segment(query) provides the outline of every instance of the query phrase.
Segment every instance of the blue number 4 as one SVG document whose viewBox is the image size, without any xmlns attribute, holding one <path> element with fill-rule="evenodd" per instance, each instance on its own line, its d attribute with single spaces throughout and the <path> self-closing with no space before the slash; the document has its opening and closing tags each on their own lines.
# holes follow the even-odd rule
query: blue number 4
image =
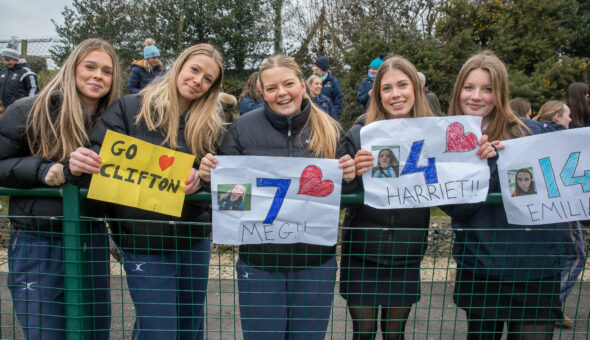
<svg viewBox="0 0 590 340">
<path fill-rule="evenodd" d="M 267 215 L 263 223 L 266 224 L 272 224 L 278 214 L 280 210 L 287 192 L 290 185 L 291 180 L 281 179 L 257 178 L 257 186 L 262 187 L 272 187 L 276 186 L 278 188 L 272 202 L 271 206 Z"/>
<path fill-rule="evenodd" d="M 424 172 L 426 184 L 431 184 L 438 183 L 435 161 L 435 157 L 428 158 L 428 166 L 418 166 L 418 162 L 423 145 L 425 141 L 421 140 L 413 143 L 408 157 L 405 165 L 401 173 L 403 175 L 415 173 L 420 172 Z"/>
<path fill-rule="evenodd" d="M 574 152 L 576 153 L 571 153 L 561 173 L 561 178 L 565 186 L 570 186 L 578 184 L 582 185 L 583 192 L 590 192 L 590 171 L 588 170 L 584 171 L 584 175 L 582 176 L 574 177 L 575 170 L 576 170 L 579 158 L 580 152 Z"/>
</svg>

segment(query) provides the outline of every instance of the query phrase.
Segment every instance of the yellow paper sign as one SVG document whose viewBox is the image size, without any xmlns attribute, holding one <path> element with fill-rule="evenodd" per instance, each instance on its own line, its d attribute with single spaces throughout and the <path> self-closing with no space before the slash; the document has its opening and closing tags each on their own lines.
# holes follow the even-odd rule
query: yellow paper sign
<svg viewBox="0 0 590 340">
<path fill-rule="evenodd" d="M 180 217 L 185 197 L 183 189 L 194 162 L 194 156 L 159 146 L 122 134 L 108 130 L 105 136 L 100 153 L 102 161 L 100 172 L 93 175 L 89 189 L 88 198 L 153 211 L 164 214 Z"/>
</svg>

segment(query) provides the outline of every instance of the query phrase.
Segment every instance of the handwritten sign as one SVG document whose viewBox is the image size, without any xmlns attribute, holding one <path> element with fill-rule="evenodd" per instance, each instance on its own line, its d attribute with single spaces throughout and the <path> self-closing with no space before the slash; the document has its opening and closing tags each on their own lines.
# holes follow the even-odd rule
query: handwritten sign
<svg viewBox="0 0 590 340">
<path fill-rule="evenodd" d="M 218 156 L 217 166 L 212 171 L 213 243 L 230 245 L 272 243 L 303 243 L 323 245 L 334 245 L 337 240 L 337 232 L 340 204 L 342 173 L 337 160 L 327 159 L 283 157 L 242 156 Z"/>
<path fill-rule="evenodd" d="M 534 225 L 590 219 L 590 148 L 588 144 L 588 137 L 590 133 L 590 128 L 576 129 L 537 135 L 514 139 L 502 142 L 505 148 L 500 154 L 498 162 L 498 169 L 501 186 L 503 201 L 509 223 L 521 225 Z"/>
<path fill-rule="evenodd" d="M 381 209 L 425 207 L 449 204 L 468 203 L 484 201 L 487 195 L 489 182 L 489 170 L 486 160 L 480 160 L 476 154 L 481 133 L 481 117 L 463 116 L 435 117 L 385 120 L 372 123 L 361 129 L 361 148 L 372 152 L 375 159 L 375 166 L 368 172 L 362 175 L 365 193 L 364 204 Z"/>
<path fill-rule="evenodd" d="M 184 201 L 184 183 L 189 174 L 194 162 L 194 156 L 159 146 L 122 134 L 108 130 L 105 136 L 100 153 L 102 160 L 100 172 L 93 175 L 89 189 L 88 198 L 134 207 L 179 217 L 181 214 Z"/>
</svg>

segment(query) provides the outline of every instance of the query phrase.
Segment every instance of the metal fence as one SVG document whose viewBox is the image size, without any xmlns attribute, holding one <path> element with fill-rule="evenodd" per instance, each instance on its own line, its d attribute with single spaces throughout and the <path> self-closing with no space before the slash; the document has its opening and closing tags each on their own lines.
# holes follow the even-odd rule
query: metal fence
<svg viewBox="0 0 590 340">
<path fill-rule="evenodd" d="M 106 260 L 90 256 L 92 249 L 115 248 L 104 241 L 105 234 L 96 231 L 93 226 L 105 223 L 115 232 L 114 239 L 119 238 L 117 224 L 128 223 L 139 226 L 143 221 L 89 218 L 84 216 L 86 190 L 67 184 L 58 190 L 50 188 L 26 190 L 0 188 L 0 195 L 44 197 L 62 197 L 64 204 L 63 216 L 29 217 L 31 223 L 42 225 L 64 225 L 60 237 L 63 243 L 51 250 L 51 255 L 61 260 L 51 260 L 43 255 L 30 253 L 25 256 L 33 260 L 57 261 L 64 271 L 49 269 L 47 274 L 63 281 L 66 296 L 50 301 L 53 309 L 32 311 L 15 311 L 12 304 L 19 296 L 12 296 L 8 289 L 10 284 L 15 295 L 32 292 L 38 279 L 30 278 L 8 283 L 8 251 L 18 240 L 10 230 L 7 214 L 0 219 L 0 308 L 1 315 L 0 339 L 24 339 L 24 334 L 17 314 L 25 315 L 65 313 L 65 332 L 61 333 L 68 339 L 91 339 L 94 335 L 89 330 L 102 328 L 92 315 L 111 316 L 110 329 L 101 330 L 112 339 L 131 339 L 134 326 L 136 307 L 131 299 L 128 278 L 137 267 L 137 263 L 124 265 L 112 257 Z M 332 280 L 303 278 L 303 282 L 326 284 L 331 290 L 326 294 L 329 301 L 329 316 L 326 339 L 353 339 L 353 322 L 341 290 L 352 285 L 398 285 L 402 291 L 394 299 L 419 299 L 411 310 L 405 329 L 405 339 L 465 339 L 467 332 L 466 312 L 456 306 L 453 296 L 457 266 L 451 252 L 454 244 L 454 234 L 448 217 L 435 215 L 431 217 L 430 229 L 417 232 L 425 232 L 426 248 L 418 260 L 417 276 L 401 277 L 394 271 L 388 271 L 385 264 L 375 275 L 379 280 L 360 278 L 351 274 L 354 269 L 363 274 L 376 266 L 363 262 L 354 262 L 345 255 L 354 244 L 346 235 L 356 230 L 340 227 L 340 236 L 336 251 L 336 264 L 332 268 L 339 271 Z M 240 308 L 238 289 L 241 278 L 235 267 L 239 256 L 238 247 L 212 245 L 206 287 L 204 334 L 206 339 L 243 339 L 242 322 L 246 316 Z M 590 327 L 590 276 L 584 269 L 589 267 L 586 261 L 579 279 L 561 311 L 573 319 L 573 328 L 556 328 L 553 339 L 587 339 Z M 376 240 L 364 243 L 366 254 L 379 256 L 379 251 L 371 250 L 371 242 L 377 246 L 409 246 L 408 241 L 389 240 L 384 236 Z M 166 291 L 148 290 L 143 298 L 146 305 L 158 300 Z M 362 203 L 362 194 L 343 195 L 342 203 Z M 208 202 L 211 196 L 206 192 L 187 196 L 187 200 Z M 261 321 L 267 323 L 285 321 L 283 316 L 265 315 Z M 588 250 L 590 230 L 583 226 L 584 240 L 582 246 Z M 501 204 L 501 197 L 491 195 L 486 204 Z M 110 295 L 110 303 L 99 303 L 101 292 Z M 161 323 L 167 322 L 170 317 L 160 310 Z M 176 228 L 193 227 L 197 225 L 177 223 Z M 55 327 L 51 325 L 30 325 L 31 328 Z M 412 283 L 418 283 L 418 291 L 409 289 Z M 170 223 L 160 221 L 154 225 L 164 226 Z M 154 274 L 149 279 L 159 279 L 161 274 Z M 513 291 L 514 296 L 528 292 Z M 195 251 L 208 254 L 208 249 Z M 559 285 L 559 277 L 551 283 Z M 523 333 L 521 339 L 528 339 L 527 334 Z M 312 307 L 303 313 L 313 313 Z M 107 286 L 101 286 L 99 282 L 107 282 Z M 6 203 L 1 212 L 6 214 Z M 95 271 L 96 264 L 103 270 Z M 347 295 L 351 302 L 353 292 Z M 95 236 L 103 240 L 97 243 Z M 488 296 L 498 297 L 490 292 Z M 307 301 L 312 304 L 318 301 Z"/>
</svg>

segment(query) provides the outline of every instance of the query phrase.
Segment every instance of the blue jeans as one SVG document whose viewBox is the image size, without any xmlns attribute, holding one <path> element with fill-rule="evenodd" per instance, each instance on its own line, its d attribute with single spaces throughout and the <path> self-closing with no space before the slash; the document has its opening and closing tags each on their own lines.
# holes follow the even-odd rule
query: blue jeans
<svg viewBox="0 0 590 340">
<path fill-rule="evenodd" d="M 238 278 L 239 298 L 242 330 L 245 340 L 264 339 L 324 339 L 326 330 L 329 323 L 334 291 L 335 278 L 337 269 L 336 259 L 334 258 L 320 266 L 289 272 L 264 271 L 248 265 L 240 259 L 237 263 L 236 268 Z"/>
<path fill-rule="evenodd" d="M 181 339 L 204 339 L 204 305 L 206 296 L 210 255 L 210 238 L 205 239 L 194 243 L 191 249 L 166 252 L 161 254 L 150 255 L 127 252 L 123 255 L 129 291 L 135 307 L 136 317 L 132 339 L 160 339 L 164 340 Z"/>
<path fill-rule="evenodd" d="M 65 314 L 63 254 L 63 241 L 60 235 L 52 237 L 40 233 L 20 230 L 12 233 L 8 251 L 9 268 L 8 285 L 12 295 L 15 312 L 27 339 L 65 339 Z M 110 287 L 109 282 L 110 268 L 107 235 L 104 225 L 100 225 L 93 228 L 91 235 L 86 235 L 84 240 L 88 264 L 88 282 L 91 294 L 91 339 L 109 339 L 111 310 L 110 305 Z"/>
</svg>

